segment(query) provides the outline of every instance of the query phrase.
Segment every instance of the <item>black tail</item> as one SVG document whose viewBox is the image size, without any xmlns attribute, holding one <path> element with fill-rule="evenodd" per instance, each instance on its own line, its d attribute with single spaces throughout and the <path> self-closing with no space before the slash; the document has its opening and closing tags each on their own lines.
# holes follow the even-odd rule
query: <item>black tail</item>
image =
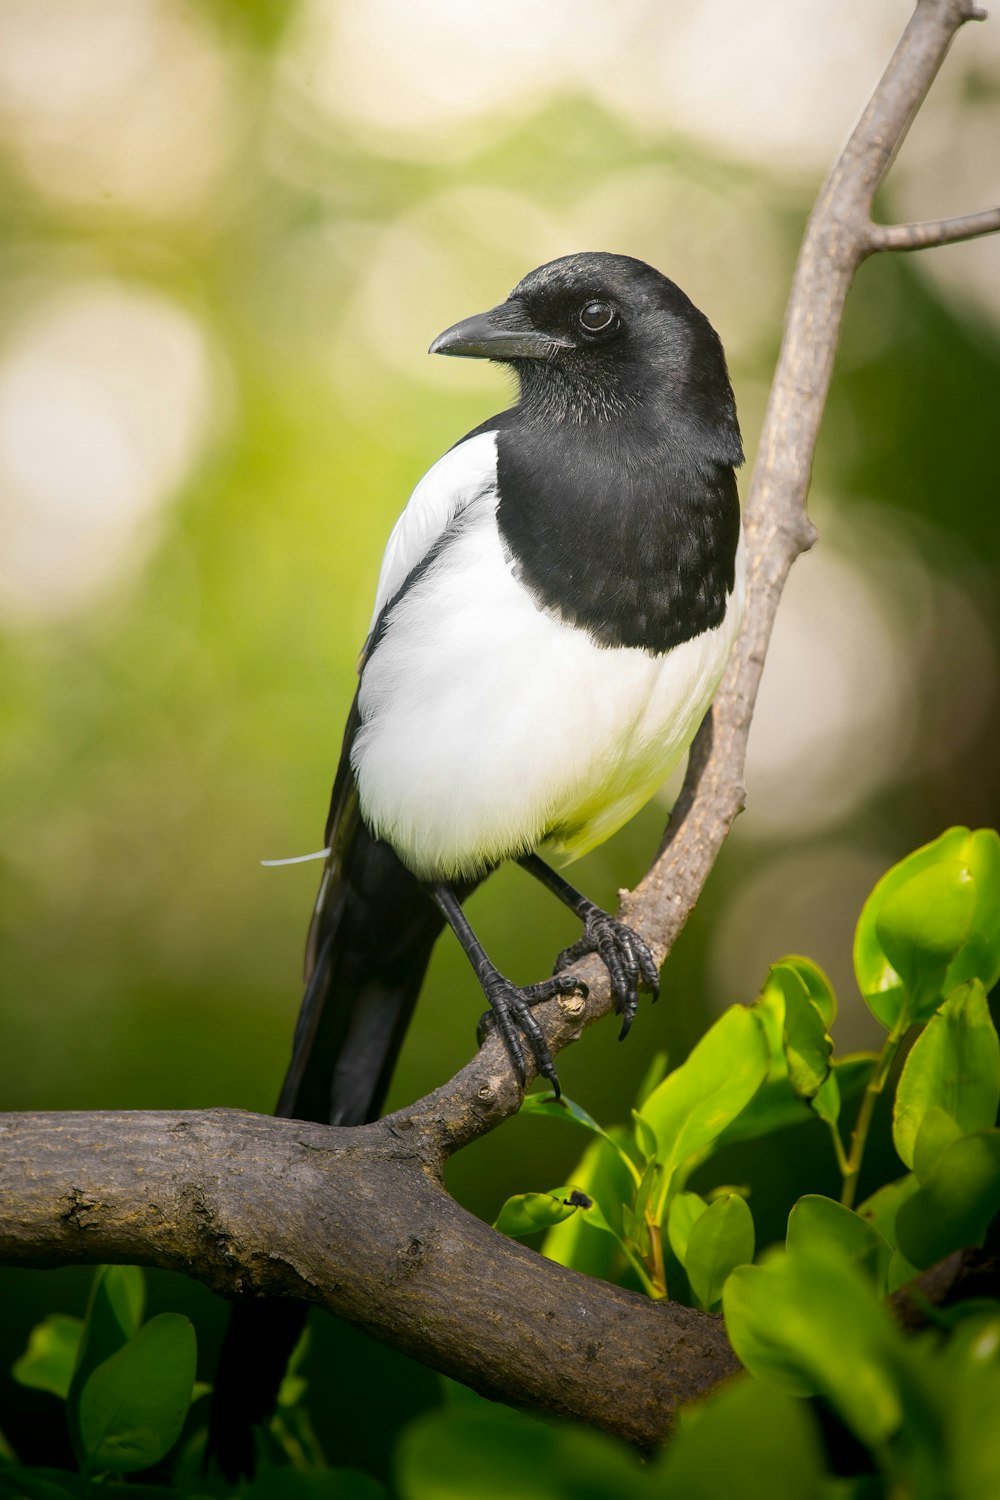
<svg viewBox="0 0 1000 1500">
<path fill-rule="evenodd" d="M 336 786 L 331 817 L 334 844 L 319 893 L 307 954 L 307 984 L 296 1029 L 292 1058 L 276 1112 L 281 1116 L 344 1125 L 362 1124 L 378 1116 L 443 918 L 426 893 L 386 844 L 369 836 L 348 794 L 339 806 Z M 309 1306 L 298 1301 L 271 1301 L 237 1304 L 232 1312 L 217 1373 L 206 1458 L 215 1457 L 228 1481 L 253 1474 L 255 1425 L 269 1420 L 289 1356 L 305 1325 Z"/>
</svg>

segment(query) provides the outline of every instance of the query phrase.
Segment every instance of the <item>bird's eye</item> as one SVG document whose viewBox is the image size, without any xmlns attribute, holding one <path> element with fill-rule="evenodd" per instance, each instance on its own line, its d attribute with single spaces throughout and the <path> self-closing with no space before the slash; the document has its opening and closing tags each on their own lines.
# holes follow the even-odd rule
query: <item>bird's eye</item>
<svg viewBox="0 0 1000 1500">
<path fill-rule="evenodd" d="M 608 331 L 617 324 L 618 318 L 616 310 L 610 303 L 600 300 L 594 300 L 586 304 L 579 313 L 579 321 L 583 329 L 590 333 L 602 333 Z"/>
</svg>

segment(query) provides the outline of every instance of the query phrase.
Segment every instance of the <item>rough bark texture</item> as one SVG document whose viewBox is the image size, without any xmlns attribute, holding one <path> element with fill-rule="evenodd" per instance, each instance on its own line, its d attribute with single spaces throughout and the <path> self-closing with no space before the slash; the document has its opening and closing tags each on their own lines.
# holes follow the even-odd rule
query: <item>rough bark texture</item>
<svg viewBox="0 0 1000 1500">
<path fill-rule="evenodd" d="M 133 1262 L 181 1269 L 226 1295 L 293 1295 L 316 1303 L 493 1397 L 584 1420 L 646 1448 L 663 1437 L 679 1404 L 705 1392 L 737 1366 L 717 1319 L 676 1306 L 658 1304 L 555 1266 L 483 1225 L 448 1198 L 440 1179 L 445 1157 L 515 1113 L 522 1096 L 496 1037 L 454 1079 L 415 1105 L 370 1127 L 335 1129 L 232 1112 L 7 1116 L 0 1123 L 0 1261 L 37 1267 L 76 1262 Z M 859 264 L 871 252 L 936 245 L 1000 227 L 1000 210 L 927 225 L 874 226 L 871 200 L 962 22 L 982 15 L 965 0 L 920 0 L 882 80 L 824 187 L 807 229 L 789 305 L 787 325 L 745 511 L 750 589 L 744 626 L 714 708 L 694 745 L 682 794 L 652 869 L 634 892 L 621 894 L 623 915 L 663 958 L 692 910 L 744 799 L 743 772 L 748 731 L 775 612 L 789 567 L 815 535 L 804 511 L 812 462 L 848 288 Z M 538 1016 L 554 1053 L 612 1008 L 604 967 L 592 958 L 576 967 L 591 986 L 588 1001 L 572 995 L 539 1008 Z"/>
<path fill-rule="evenodd" d="M 0 1159 L 4 1160 L 5 1209 L 0 1227 L 0 1261 L 37 1267 L 77 1262 L 139 1262 L 184 1271 L 226 1296 L 291 1296 L 317 1303 L 486 1394 L 518 1405 L 584 1420 L 645 1447 L 655 1441 L 680 1403 L 705 1392 L 738 1367 L 719 1321 L 675 1304 L 660 1304 L 557 1266 L 467 1214 L 443 1191 L 434 1158 L 423 1156 L 420 1132 L 399 1132 L 388 1120 L 363 1128 L 339 1129 L 221 1110 L 195 1113 L 106 1113 L 8 1116 L 0 1122 Z"/>
</svg>

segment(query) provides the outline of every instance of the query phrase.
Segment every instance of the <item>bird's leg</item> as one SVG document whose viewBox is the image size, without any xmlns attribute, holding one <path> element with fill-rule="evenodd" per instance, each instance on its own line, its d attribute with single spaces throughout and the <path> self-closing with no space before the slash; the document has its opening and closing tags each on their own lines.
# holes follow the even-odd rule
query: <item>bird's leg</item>
<svg viewBox="0 0 1000 1500">
<path fill-rule="evenodd" d="M 578 940 L 560 953 L 555 964 L 556 973 L 588 954 L 597 952 L 608 970 L 617 1013 L 622 1016 L 621 1040 L 627 1035 L 638 1007 L 638 990 L 643 987 L 651 991 L 654 1003 L 659 994 L 659 972 L 653 956 L 644 940 L 629 927 L 611 916 L 584 896 L 534 853 L 521 856 L 519 863 L 577 915 L 584 922 L 584 932 Z"/>
<path fill-rule="evenodd" d="M 532 1005 L 546 999 L 576 991 L 586 994 L 586 987 L 581 981 L 558 975 L 541 983 L 519 988 L 501 974 L 491 962 L 466 918 L 459 900 L 451 886 L 443 881 L 429 885 L 429 893 L 458 939 L 474 969 L 488 1001 L 519 1083 L 523 1087 L 526 1081 L 524 1053 L 520 1032 L 526 1039 L 538 1072 L 550 1081 L 557 1095 L 560 1091 L 555 1067 L 543 1033 L 531 1010 Z"/>
</svg>

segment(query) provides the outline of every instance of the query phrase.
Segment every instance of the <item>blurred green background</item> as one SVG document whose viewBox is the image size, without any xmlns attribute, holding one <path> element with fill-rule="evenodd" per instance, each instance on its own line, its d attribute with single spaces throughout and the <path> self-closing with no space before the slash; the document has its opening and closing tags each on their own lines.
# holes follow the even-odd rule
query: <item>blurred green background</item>
<svg viewBox="0 0 1000 1500">
<path fill-rule="evenodd" d="M 531 266 L 576 249 L 610 249 L 645 257 L 674 277 L 709 315 L 725 341 L 752 461 L 799 236 L 816 188 L 910 10 L 903 0 L 657 6 L 653 0 L 370 3 L 158 0 L 3 0 L 0 4 L 0 861 L 0 1105 L 7 1109 L 273 1107 L 287 1058 L 317 867 L 263 870 L 259 860 L 317 848 L 384 540 L 416 479 L 459 436 L 510 399 L 502 373 L 424 356 L 445 325 L 498 301 Z M 951 823 L 996 823 L 998 782 L 1000 247 L 986 242 L 866 264 L 853 292 L 817 461 L 812 504 L 821 542 L 792 575 L 769 662 L 748 767 L 749 806 L 665 972 L 662 1004 L 644 1009 L 625 1048 L 602 1026 L 559 1060 L 564 1088 L 604 1122 L 623 1117 L 653 1051 L 680 1061 L 714 1013 L 755 993 L 770 960 L 797 949 L 827 965 L 842 996 L 841 1049 L 873 1039 L 850 979 L 850 934 L 864 895 L 887 864 Z M 1000 22 L 962 34 L 879 206 L 886 217 L 939 216 L 996 200 Z M 403 1418 L 368 1411 L 379 1383 L 394 1378 L 413 1410 L 437 1398 L 434 1378 L 324 1319 L 313 1362 L 328 1417 L 317 1420 L 331 1458 L 348 1463 L 368 1430 Z M 447 1078 L 469 1057 L 482 1001 L 464 958 L 442 941 L 390 1098 L 398 1106 Z M 581 1142 L 556 1122 L 513 1122 L 454 1161 L 449 1182 L 462 1202 L 489 1218 L 509 1193 L 565 1181 Z M 486 947 L 515 978 L 540 979 L 576 928 L 524 875 L 503 870 L 470 903 Z M 1 1275 L 0 1379 L 40 1308 L 80 1311 L 84 1272 Z M 643 873 L 665 820 L 664 800 L 577 868 L 576 881 L 604 903 Z M 208 1375 L 225 1308 L 181 1278 L 153 1278 L 160 1304 L 196 1310 Z M 762 1214 L 811 1142 L 796 1131 L 781 1162 L 734 1161 Z M 46 1397 L 3 1384 L 0 1427 L 44 1419 Z"/>
</svg>

